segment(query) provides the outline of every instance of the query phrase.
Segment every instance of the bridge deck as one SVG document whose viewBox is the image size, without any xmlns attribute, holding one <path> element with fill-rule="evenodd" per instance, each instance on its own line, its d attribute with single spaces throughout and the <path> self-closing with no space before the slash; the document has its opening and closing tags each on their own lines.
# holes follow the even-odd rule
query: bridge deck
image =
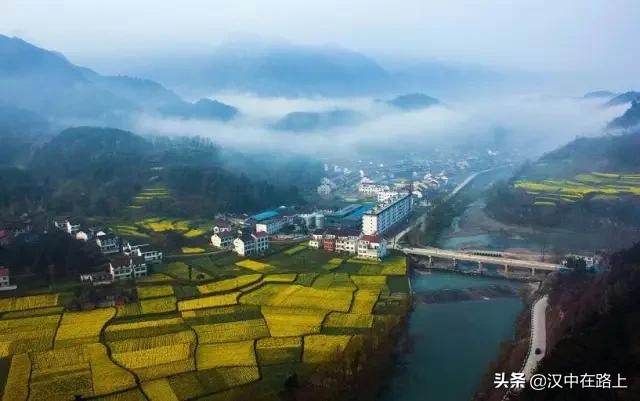
<svg viewBox="0 0 640 401">
<path fill-rule="evenodd" d="M 488 264 L 507 265 L 510 267 L 531 268 L 540 270 L 551 271 L 557 270 L 560 266 L 552 263 L 503 257 L 488 256 L 473 254 L 451 250 L 447 250 L 429 247 L 430 248 L 417 248 L 410 247 L 400 249 L 406 254 L 410 254 L 424 256 L 428 256 L 467 261 L 479 262 Z"/>
</svg>

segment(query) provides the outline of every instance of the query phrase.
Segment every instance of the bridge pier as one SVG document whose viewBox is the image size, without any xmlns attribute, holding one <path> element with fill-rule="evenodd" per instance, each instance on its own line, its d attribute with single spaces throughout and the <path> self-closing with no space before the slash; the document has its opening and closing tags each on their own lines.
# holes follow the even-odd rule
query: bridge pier
<svg viewBox="0 0 640 401">
<path fill-rule="evenodd" d="M 433 264 L 433 261 L 432 256 L 428 256 L 428 266 L 431 268 Z"/>
<path fill-rule="evenodd" d="M 535 276 L 536 272 L 535 267 L 531 267 L 531 275 L 534 276 Z"/>
<path fill-rule="evenodd" d="M 457 266 L 457 259 L 455 258 L 452 259 L 453 264 L 453 268 L 456 268 Z"/>
<path fill-rule="evenodd" d="M 478 272 L 481 273 L 483 269 L 483 263 L 480 261 L 478 261 Z"/>
<path fill-rule="evenodd" d="M 505 274 L 509 273 L 509 266 L 510 265 L 506 264 L 504 266 L 504 272 Z"/>
</svg>

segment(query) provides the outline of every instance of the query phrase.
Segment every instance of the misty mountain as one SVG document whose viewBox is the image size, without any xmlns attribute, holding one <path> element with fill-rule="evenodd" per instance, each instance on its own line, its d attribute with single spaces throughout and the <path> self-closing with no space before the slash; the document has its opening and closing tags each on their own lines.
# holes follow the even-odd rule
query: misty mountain
<svg viewBox="0 0 640 401">
<path fill-rule="evenodd" d="M 43 202 L 47 209 L 62 213 L 108 216 L 122 213 L 131 203 L 138 192 L 150 183 L 162 182 L 171 192 L 171 198 L 145 205 L 149 212 L 171 215 L 211 215 L 221 212 L 251 211 L 286 204 L 301 202 L 298 192 L 300 182 L 317 182 L 322 171 L 319 163 L 310 162 L 307 158 L 304 163 L 286 156 L 277 162 L 270 161 L 267 156 L 258 163 L 246 161 L 248 172 L 228 167 L 221 158 L 220 149 L 209 141 L 199 138 L 144 138 L 130 132 L 111 128 L 79 127 L 66 129 L 41 146 L 23 170 L 9 171 L 13 175 L 25 175 L 38 184 L 38 202 Z M 18 199 L 14 206 L 21 209 L 30 206 L 17 194 L 6 194 L 8 199 Z M 282 170 L 290 170 L 283 179 L 274 180 L 272 174 L 280 178 Z M 260 168 L 264 169 L 258 175 L 253 172 Z"/>
<path fill-rule="evenodd" d="M 280 43 L 275 44 L 262 41 L 237 40 L 225 43 L 218 48 L 202 68 L 200 77 L 202 84 L 213 90 L 223 90 L 228 89 L 253 92 L 260 95 L 279 96 L 293 96 L 314 94 L 331 95 L 341 95 L 370 92 L 386 88 L 389 83 L 388 73 L 373 60 L 357 52 L 342 49 L 325 47 L 309 47 Z"/>
<path fill-rule="evenodd" d="M 13 166 L 25 164 L 31 157 L 38 144 L 45 140 L 51 131 L 51 126 L 48 120 L 39 115 L 26 110 L 10 106 L 4 106 L 0 105 L 0 166 Z"/>
<path fill-rule="evenodd" d="M 583 98 L 587 99 L 602 98 L 606 98 L 610 99 L 616 96 L 617 96 L 617 94 L 613 92 L 605 90 L 598 90 L 600 91 L 595 91 L 586 93 L 583 97 Z"/>
<path fill-rule="evenodd" d="M 619 95 L 613 98 L 606 103 L 606 106 L 615 106 L 627 103 L 630 103 L 634 101 L 640 101 L 640 92 L 630 91 Z"/>
<path fill-rule="evenodd" d="M 176 103 L 166 106 L 160 107 L 158 111 L 165 116 L 174 117 L 179 117 L 185 119 L 215 119 L 225 121 L 231 120 L 238 114 L 238 110 L 234 107 L 215 100 L 205 99 L 201 99 L 193 104 L 184 102 Z"/>
<path fill-rule="evenodd" d="M 168 109 L 184 118 L 209 118 L 227 120 L 232 113 L 229 108 L 213 107 L 207 102 L 193 104 L 184 101 L 176 94 L 154 81 L 124 76 L 104 76 L 90 69 L 74 65 L 61 54 L 34 46 L 23 40 L 0 35 L 0 103 L 8 104 L 47 116 L 58 118 L 102 119 L 106 121 L 118 120 L 137 112 L 159 112 L 163 109 Z"/>
<path fill-rule="evenodd" d="M 293 112 L 286 115 L 271 126 L 274 130 L 300 132 L 322 130 L 357 124 L 363 120 L 363 116 L 356 111 L 343 109 L 338 109 L 322 112 Z"/>
<path fill-rule="evenodd" d="M 409 94 L 401 95 L 394 98 L 386 101 L 387 104 L 404 111 L 408 111 L 417 110 L 429 107 L 435 105 L 440 104 L 439 100 L 421 93 L 411 93 Z"/>
<path fill-rule="evenodd" d="M 631 106 L 622 116 L 618 117 L 613 120 L 608 124 L 608 128 L 618 128 L 625 129 L 634 127 L 640 125 L 640 101 L 633 100 Z"/>
</svg>

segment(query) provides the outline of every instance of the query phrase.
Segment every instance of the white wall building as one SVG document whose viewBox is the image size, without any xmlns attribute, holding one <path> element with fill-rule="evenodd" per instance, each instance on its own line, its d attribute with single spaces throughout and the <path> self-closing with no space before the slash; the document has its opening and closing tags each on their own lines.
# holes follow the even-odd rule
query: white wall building
<svg viewBox="0 0 640 401">
<path fill-rule="evenodd" d="M 363 215 L 362 230 L 365 235 L 371 235 L 382 234 L 395 224 L 408 217 L 411 211 L 412 203 L 412 199 L 410 194 L 405 194 L 389 199 L 387 202 L 383 203 L 368 211 Z"/>
<path fill-rule="evenodd" d="M 273 218 L 260 222 L 255 225 L 256 232 L 263 232 L 269 235 L 275 234 L 281 230 L 285 225 L 285 220 L 278 218 Z"/>
<path fill-rule="evenodd" d="M 364 235 L 359 238 L 357 249 L 357 257 L 360 258 L 378 260 L 382 259 L 383 257 L 387 255 L 387 244 L 385 239 L 379 236 L 375 235 Z"/>
<path fill-rule="evenodd" d="M 113 234 L 107 234 L 103 232 L 99 232 L 96 237 L 96 243 L 100 249 L 103 254 L 107 254 L 116 253 L 120 251 L 118 238 Z"/>
<path fill-rule="evenodd" d="M 233 243 L 234 251 L 239 255 L 243 256 L 247 256 L 256 253 L 262 253 L 269 249 L 269 236 L 263 232 L 258 232 L 260 233 L 244 234 L 234 240 Z"/>
<path fill-rule="evenodd" d="M 227 248 L 233 245 L 233 233 L 224 231 L 226 232 L 222 232 L 214 233 L 211 237 L 211 243 L 214 247 L 223 248 Z"/>
</svg>

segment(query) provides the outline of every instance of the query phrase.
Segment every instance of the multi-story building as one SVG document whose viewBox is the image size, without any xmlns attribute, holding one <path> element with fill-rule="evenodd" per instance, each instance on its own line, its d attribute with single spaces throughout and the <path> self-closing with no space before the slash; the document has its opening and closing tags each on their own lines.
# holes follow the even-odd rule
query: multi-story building
<svg viewBox="0 0 640 401">
<path fill-rule="evenodd" d="M 80 224 L 72 224 L 68 218 L 62 218 L 64 219 L 54 221 L 53 223 L 55 228 L 65 232 L 70 235 L 74 236 L 80 229 Z"/>
<path fill-rule="evenodd" d="M 120 280 L 143 277 L 147 275 L 147 266 L 143 256 L 125 256 L 114 259 L 109 262 L 109 270 L 114 280 Z"/>
<path fill-rule="evenodd" d="M 396 224 L 408 217 L 411 211 L 412 203 L 411 194 L 404 194 L 391 198 L 386 202 L 379 205 L 365 213 L 362 218 L 362 232 L 366 235 L 380 235 Z"/>
<path fill-rule="evenodd" d="M 162 262 L 163 258 L 163 253 L 159 251 L 142 251 L 142 247 L 148 246 L 146 245 L 132 245 L 127 242 L 122 248 L 123 254 L 127 256 L 132 256 L 143 257 L 146 264 L 157 264 Z"/>
<path fill-rule="evenodd" d="M 259 232 L 251 234 L 254 239 L 255 243 L 255 251 L 258 253 L 263 253 L 267 251 L 269 247 L 269 237 L 266 233 L 262 232 Z"/>
<path fill-rule="evenodd" d="M 346 231 L 335 233 L 314 233 L 311 237 L 309 244 L 310 248 L 318 249 L 323 248 L 328 251 L 346 253 L 354 255 L 360 258 L 379 260 L 387 255 L 387 244 L 385 239 L 376 235 L 361 235 Z"/>
<path fill-rule="evenodd" d="M 219 231 L 218 233 L 214 233 L 211 237 L 211 243 L 214 247 L 223 248 L 228 248 L 232 246 L 234 241 L 233 234 L 229 231 Z"/>
<path fill-rule="evenodd" d="M 387 245 L 385 239 L 377 235 L 363 235 L 358 239 L 357 252 L 357 256 L 360 258 L 379 260 L 387 255 Z"/>
<path fill-rule="evenodd" d="M 284 227 L 286 223 L 284 219 L 280 218 L 271 218 L 255 224 L 255 228 L 256 232 L 263 232 L 269 235 L 272 235 L 280 231 Z"/>
<path fill-rule="evenodd" d="M 249 233 L 243 234 L 237 238 L 233 242 L 234 250 L 237 254 L 242 256 L 246 256 L 257 253 L 264 253 L 269 247 L 269 236 L 263 232 L 257 233 Z"/>
<path fill-rule="evenodd" d="M 398 196 L 400 193 L 396 191 L 382 191 L 377 193 L 377 202 L 380 203 L 384 203 L 388 201 L 390 199 Z"/>
<path fill-rule="evenodd" d="M 100 249 L 103 254 L 109 254 L 116 253 L 120 251 L 120 246 L 118 237 L 113 234 L 107 234 L 101 231 L 96 234 L 96 243 Z"/>
</svg>

